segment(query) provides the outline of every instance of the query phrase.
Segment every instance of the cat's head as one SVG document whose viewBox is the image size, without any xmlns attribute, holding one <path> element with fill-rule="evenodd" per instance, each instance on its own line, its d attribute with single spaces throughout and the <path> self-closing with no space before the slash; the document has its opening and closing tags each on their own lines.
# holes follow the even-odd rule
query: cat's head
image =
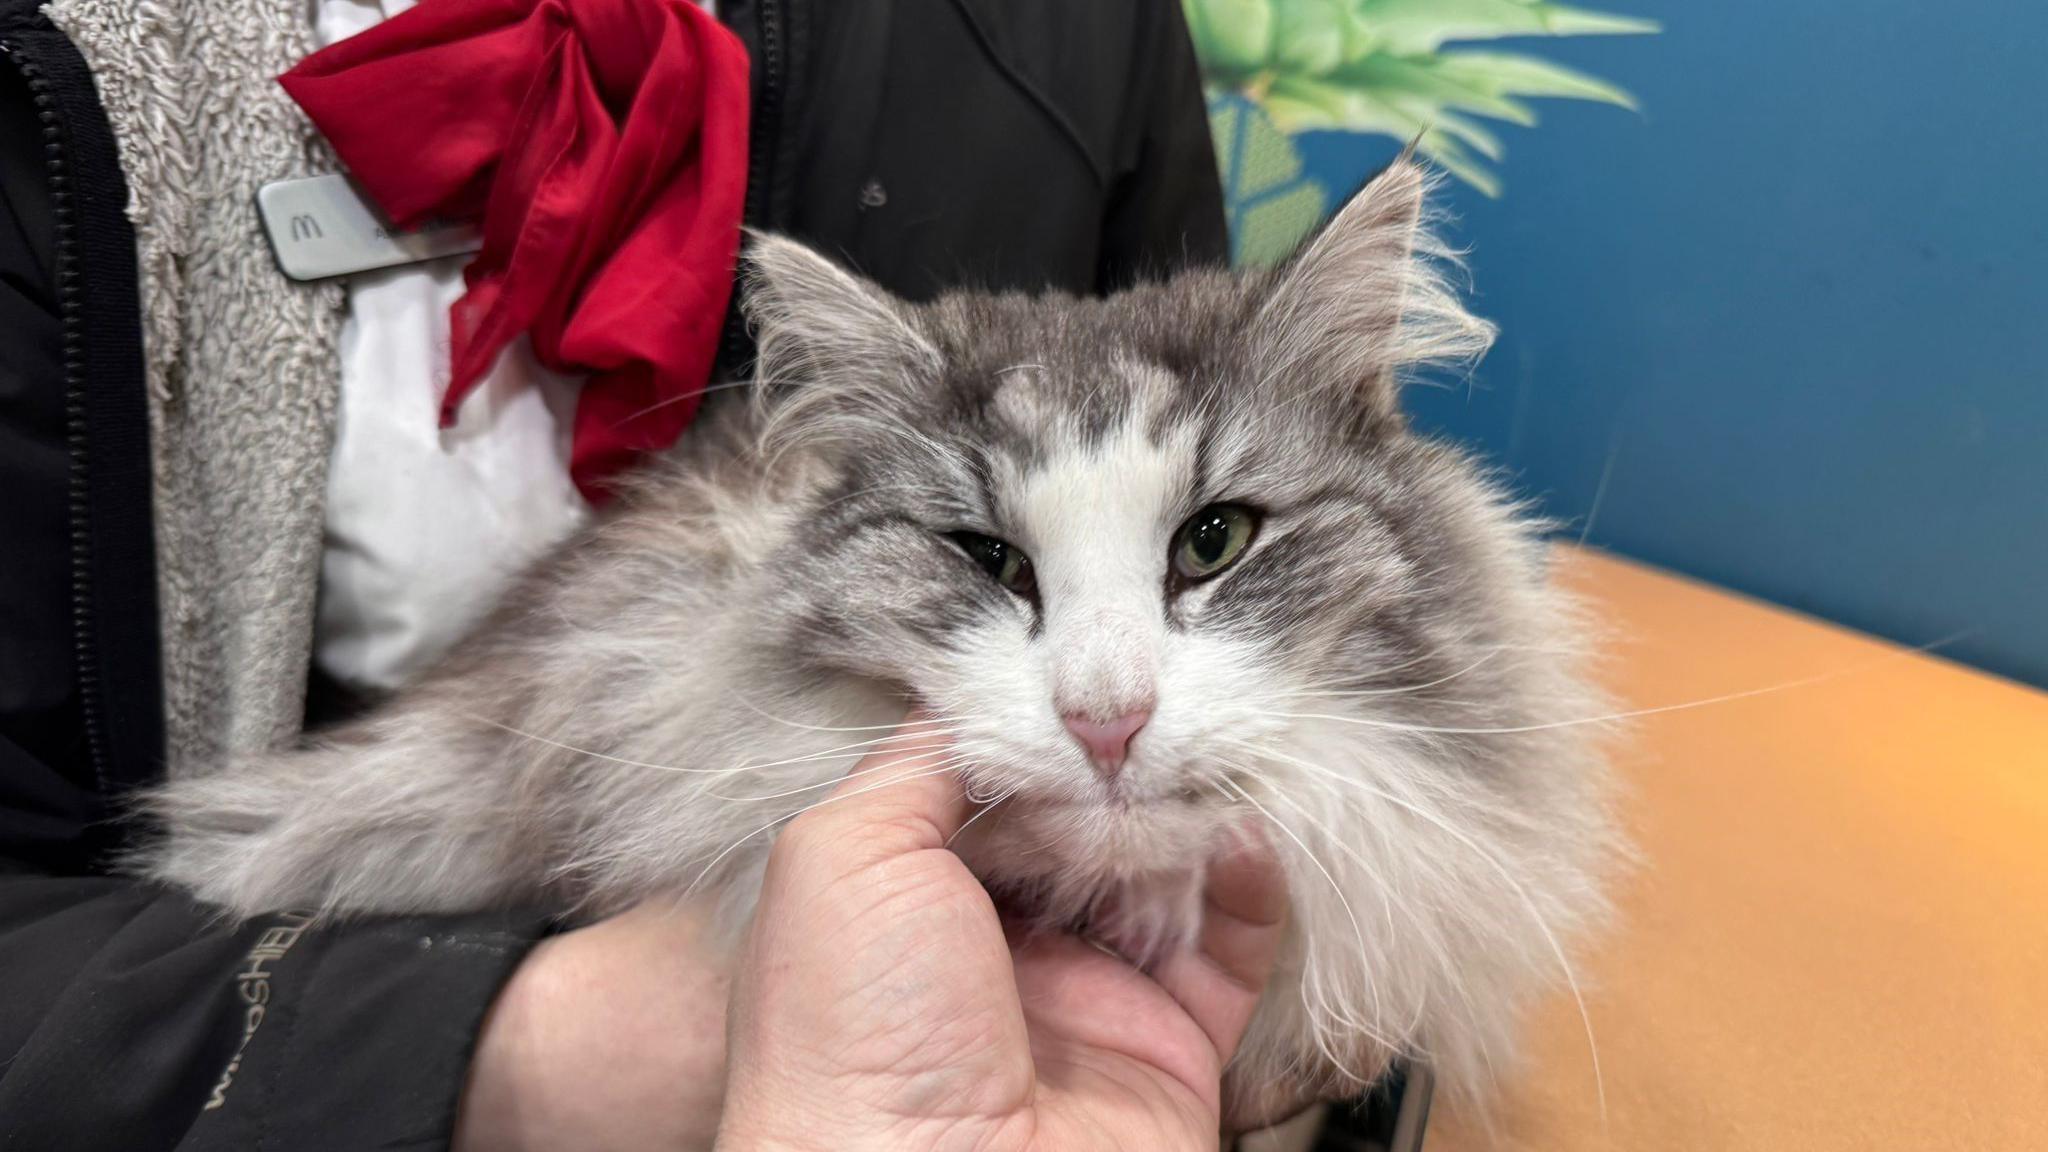
<svg viewBox="0 0 2048 1152">
<path fill-rule="evenodd" d="M 749 309 L 759 337 L 766 451 L 830 455 L 838 467 L 778 562 L 782 617 L 806 659 L 904 686 L 949 730 L 962 777 L 978 797 L 1006 797 L 973 832 L 978 871 L 1061 914 L 1084 914 L 1101 894 L 1196 866 L 1232 826 L 1263 819 L 1289 858 L 1298 917 L 1312 937 L 1293 961 L 1324 1010 L 1305 1027 L 1372 1040 L 1361 1066 L 1403 1048 L 1448 1047 L 1444 1032 L 1496 1031 L 1497 999 L 1551 961 L 1522 903 L 1561 931 L 1586 910 L 1594 886 L 1581 875 L 1603 837 L 1597 761 L 1580 733 L 1549 727 L 1592 706 L 1575 670 L 1573 625 L 1547 583 L 1539 533 L 1456 452 L 1408 430 L 1397 390 L 1419 368 L 1468 363 L 1487 348 L 1493 329 L 1464 310 L 1445 277 L 1452 264 L 1424 226 L 1425 174 L 1403 161 L 1366 186 L 1291 262 L 1268 272 L 1195 271 L 1103 299 L 966 293 L 906 304 L 786 239 L 755 245 Z M 1473 1041 L 1456 1059 L 1489 1059 Z"/>
</svg>

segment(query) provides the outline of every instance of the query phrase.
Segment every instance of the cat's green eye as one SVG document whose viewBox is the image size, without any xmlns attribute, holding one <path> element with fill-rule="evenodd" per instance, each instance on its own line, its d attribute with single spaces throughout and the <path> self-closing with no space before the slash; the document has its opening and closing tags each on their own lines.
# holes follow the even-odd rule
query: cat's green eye
<svg viewBox="0 0 2048 1152">
<path fill-rule="evenodd" d="M 1214 504 L 1202 508 L 1185 522 L 1175 537 L 1172 549 L 1171 564 L 1174 574 L 1185 580 L 1198 581 L 1217 575 L 1236 561 L 1243 553 L 1255 534 L 1258 522 L 1256 514 L 1244 505 Z"/>
<path fill-rule="evenodd" d="M 1023 551 L 1003 540 L 971 532 L 954 532 L 949 536 L 979 566 L 1003 587 L 1021 596 L 1029 597 L 1036 592 L 1035 575 L 1030 561 Z"/>
</svg>

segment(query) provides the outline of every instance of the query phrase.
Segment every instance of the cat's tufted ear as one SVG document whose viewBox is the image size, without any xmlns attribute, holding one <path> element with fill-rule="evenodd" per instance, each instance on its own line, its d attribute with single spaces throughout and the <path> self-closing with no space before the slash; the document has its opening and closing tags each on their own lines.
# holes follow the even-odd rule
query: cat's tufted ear
<svg viewBox="0 0 2048 1152">
<path fill-rule="evenodd" d="M 1398 380 L 1409 369 L 1474 362 L 1491 345 L 1495 327 L 1466 311 L 1445 275 L 1456 267 L 1455 256 L 1426 228 L 1425 203 L 1432 180 L 1421 166 L 1404 156 L 1362 188 L 1270 280 L 1254 323 L 1255 350 L 1261 369 L 1291 387 L 1344 388 L 1375 416 L 1392 416 L 1398 409 Z"/>
<path fill-rule="evenodd" d="M 777 235 L 755 234 L 745 256 L 745 310 L 757 342 L 756 391 L 784 420 L 817 409 L 855 409 L 896 399 L 935 377 L 943 364 L 939 351 L 915 328 L 905 305 L 882 288 L 847 271 L 805 245 Z"/>
</svg>

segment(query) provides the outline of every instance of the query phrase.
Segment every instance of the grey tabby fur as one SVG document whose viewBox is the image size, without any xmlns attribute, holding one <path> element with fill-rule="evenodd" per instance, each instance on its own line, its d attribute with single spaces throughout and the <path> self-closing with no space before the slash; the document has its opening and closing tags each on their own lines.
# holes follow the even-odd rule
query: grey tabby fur
<svg viewBox="0 0 2048 1152">
<path fill-rule="evenodd" d="M 786 239 L 753 245 L 751 311 L 763 352 L 755 399 L 713 405 L 673 460 L 649 470 L 606 518 L 526 576 L 495 616 L 436 671 L 377 714 L 296 751 L 245 759 L 154 796 L 167 831 L 146 869 L 241 914 L 292 906 L 338 914 L 461 910 L 518 902 L 585 916 L 692 889 L 717 893 L 742 924 L 775 825 L 816 799 L 916 701 L 936 715 L 949 740 L 922 762 L 996 804 L 954 846 L 999 896 L 1056 924 L 1084 923 L 1139 958 L 1185 942 L 1198 917 L 1202 861 L 1246 820 L 1261 823 L 1287 863 L 1294 907 L 1290 946 L 1230 1075 L 1240 1100 L 1292 1081 L 1337 1091 L 1374 1075 L 1397 1053 L 1431 1061 L 1452 1086 L 1479 1092 L 1510 1053 L 1518 1009 L 1567 973 L 1565 947 L 1602 916 L 1602 878 L 1617 849 L 1595 723 L 1605 709 L 1583 675 L 1586 627 L 1548 579 L 1540 530 L 1463 455 L 1404 428 L 1395 390 L 1417 366 L 1469 361 L 1492 337 L 1447 288 L 1445 255 L 1422 225 L 1425 174 L 1403 161 L 1369 184 L 1291 264 L 1270 273 L 1193 272 L 1102 300 L 960 293 L 920 307 L 899 302 Z M 1175 529 L 1218 500 L 1259 508 L 1264 520 L 1239 563 L 1213 579 L 1183 587 L 1167 577 Z M 1113 784 L 1094 769 L 1058 719 L 1064 711 L 1109 718 L 1151 704 L 1154 712 Z M 1007 592 L 943 534 L 959 529 L 1011 540 L 1035 562 L 1036 596 Z"/>
</svg>

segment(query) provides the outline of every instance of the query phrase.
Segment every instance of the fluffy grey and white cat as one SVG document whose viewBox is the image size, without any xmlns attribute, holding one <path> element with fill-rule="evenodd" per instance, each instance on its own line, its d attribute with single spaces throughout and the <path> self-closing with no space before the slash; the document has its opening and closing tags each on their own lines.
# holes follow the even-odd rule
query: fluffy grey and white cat
<svg viewBox="0 0 2048 1152">
<path fill-rule="evenodd" d="M 691 889 L 714 892 L 743 923 L 774 828 L 826 790 L 915 703 L 935 715 L 947 742 L 924 762 L 994 806 L 954 846 L 994 892 L 1054 924 L 1084 923 L 1139 958 L 1185 940 L 1199 918 L 1202 863 L 1231 828 L 1261 820 L 1286 863 L 1294 903 L 1290 946 L 1230 1075 L 1240 1099 L 1284 1084 L 1342 1091 L 1402 1055 L 1429 1061 L 1452 1086 L 1480 1090 L 1509 1051 L 1518 1008 L 1566 973 L 1566 946 L 1602 913 L 1602 876 L 1616 849 L 1580 620 L 1548 579 L 1541 531 L 1458 450 L 1414 435 L 1398 413 L 1398 382 L 1420 366 L 1469 361 L 1492 337 L 1445 283 L 1446 256 L 1423 225 L 1426 175 L 1404 160 L 1375 179 L 1288 265 L 1266 272 L 1195 271 L 1100 300 L 965 293 L 908 305 L 787 239 L 753 245 L 750 310 L 762 351 L 753 397 L 711 405 L 674 458 L 648 470 L 601 521 L 524 577 L 492 619 L 434 672 L 375 714 L 294 751 L 241 759 L 153 798 L 167 834 L 145 859 L 147 870 L 242 915 L 291 906 L 341 914 L 463 910 L 517 902 L 588 916 Z"/>
</svg>

